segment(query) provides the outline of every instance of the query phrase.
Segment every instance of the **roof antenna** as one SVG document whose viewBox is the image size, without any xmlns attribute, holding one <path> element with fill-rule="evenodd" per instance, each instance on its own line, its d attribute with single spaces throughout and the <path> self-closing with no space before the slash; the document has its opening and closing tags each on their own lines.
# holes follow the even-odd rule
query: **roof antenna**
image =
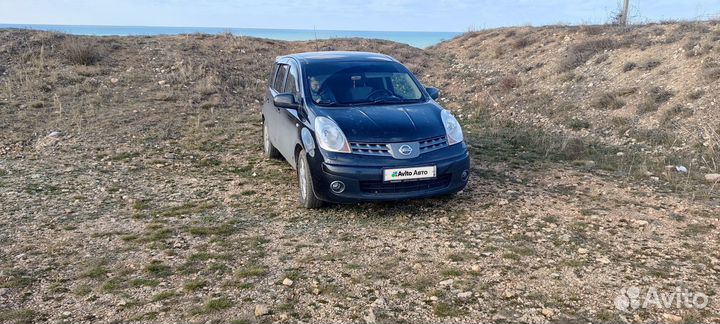
<svg viewBox="0 0 720 324">
<path fill-rule="evenodd" d="M 314 28 L 315 42 L 315 47 L 316 51 L 319 51 L 318 42 L 317 32 L 316 25 L 314 25 L 313 28 Z"/>
</svg>

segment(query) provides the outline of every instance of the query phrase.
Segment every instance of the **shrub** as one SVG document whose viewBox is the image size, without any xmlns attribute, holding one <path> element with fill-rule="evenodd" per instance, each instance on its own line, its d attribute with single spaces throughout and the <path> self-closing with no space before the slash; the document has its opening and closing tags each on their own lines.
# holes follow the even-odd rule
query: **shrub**
<svg viewBox="0 0 720 324">
<path fill-rule="evenodd" d="M 720 67 L 716 67 L 712 68 L 708 68 L 703 71 L 703 76 L 707 79 L 711 81 L 714 81 L 720 79 Z"/>
<path fill-rule="evenodd" d="M 577 130 L 586 129 L 590 128 L 591 124 L 588 121 L 579 119 L 571 119 L 568 123 L 568 127 L 573 130 Z"/>
<path fill-rule="evenodd" d="M 589 36 L 592 36 L 599 35 L 605 32 L 605 29 L 610 27 L 608 27 L 603 25 L 582 25 L 579 30 Z"/>
<path fill-rule="evenodd" d="M 619 109 L 625 106 L 625 102 L 618 97 L 617 94 L 611 93 L 604 93 L 599 95 L 592 99 L 591 104 L 592 107 L 600 109 L 614 110 Z"/>
<path fill-rule="evenodd" d="M 662 88 L 657 86 L 652 88 L 651 88 L 649 92 L 649 98 L 654 102 L 658 104 L 661 104 L 666 102 L 670 100 L 674 95 L 673 93 Z"/>
<path fill-rule="evenodd" d="M 533 43 L 530 39 L 526 37 L 522 37 L 513 43 L 513 47 L 516 49 L 521 49 L 526 47 Z"/>
<path fill-rule="evenodd" d="M 513 76 L 509 76 L 502 78 L 499 83 L 500 87 L 505 91 L 510 91 L 520 86 L 520 81 L 517 77 Z"/>
<path fill-rule="evenodd" d="M 692 111 L 686 109 L 684 106 L 680 105 L 676 105 L 669 109 L 663 114 L 661 121 L 661 124 L 664 125 L 669 124 L 676 116 L 683 115 L 691 115 Z"/>
<path fill-rule="evenodd" d="M 601 51 L 617 48 L 618 44 L 616 41 L 610 38 L 603 38 L 595 40 L 586 41 L 571 47 L 559 63 L 559 67 L 561 71 L 566 71 L 574 69 L 585 63 L 594 55 Z"/>
<path fill-rule="evenodd" d="M 502 57 L 505 53 L 505 51 L 503 47 L 501 46 L 498 46 L 493 49 L 494 54 L 494 58 L 498 58 Z"/>
<path fill-rule="evenodd" d="M 642 70 L 648 71 L 652 70 L 661 64 L 661 62 L 657 60 L 651 59 L 652 60 L 648 60 L 639 65 L 638 68 Z"/>
<path fill-rule="evenodd" d="M 647 98 L 639 104 L 638 109 L 638 113 L 642 114 L 657 111 L 662 104 L 670 100 L 674 94 L 666 90 L 656 86 L 649 90 Z"/>
<path fill-rule="evenodd" d="M 705 91 L 701 89 L 700 89 L 693 91 L 687 95 L 688 99 L 693 100 L 697 100 L 703 97 L 705 93 Z"/>
<path fill-rule="evenodd" d="M 101 59 L 101 55 L 97 49 L 96 43 L 92 41 L 75 38 L 66 38 L 61 45 L 61 51 L 66 59 L 73 64 L 80 65 L 93 65 Z"/>
<path fill-rule="evenodd" d="M 673 136 L 666 130 L 660 129 L 654 128 L 656 129 L 636 130 L 633 135 L 639 140 L 644 141 L 653 145 L 667 145 L 672 144 L 673 140 Z"/>
</svg>

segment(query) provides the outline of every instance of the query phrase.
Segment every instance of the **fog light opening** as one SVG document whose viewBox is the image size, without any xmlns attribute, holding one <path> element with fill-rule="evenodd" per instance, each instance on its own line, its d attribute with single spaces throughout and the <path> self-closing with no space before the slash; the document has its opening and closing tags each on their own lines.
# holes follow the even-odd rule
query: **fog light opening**
<svg viewBox="0 0 720 324">
<path fill-rule="evenodd" d="M 330 188 L 333 192 L 337 194 L 342 193 L 345 189 L 345 184 L 341 181 L 334 181 L 330 184 Z"/>
<path fill-rule="evenodd" d="M 469 172 L 468 170 L 464 170 L 461 175 L 461 179 L 464 181 L 466 181 L 467 180 L 469 176 Z"/>
</svg>

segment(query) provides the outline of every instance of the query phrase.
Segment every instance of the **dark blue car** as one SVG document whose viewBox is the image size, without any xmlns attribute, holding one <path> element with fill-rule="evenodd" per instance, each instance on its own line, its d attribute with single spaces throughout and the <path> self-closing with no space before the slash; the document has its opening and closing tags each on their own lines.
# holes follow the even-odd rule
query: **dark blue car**
<svg viewBox="0 0 720 324">
<path fill-rule="evenodd" d="M 264 150 L 268 157 L 283 157 L 297 170 L 301 204 L 307 208 L 319 208 L 326 202 L 345 203 L 362 201 L 399 200 L 443 195 L 458 192 L 466 186 L 469 174 L 469 157 L 460 125 L 453 115 L 435 102 L 440 92 L 434 88 L 424 88 L 411 72 L 395 59 L 386 55 L 360 52 L 311 52 L 278 57 L 272 70 L 262 111 Z"/>
</svg>

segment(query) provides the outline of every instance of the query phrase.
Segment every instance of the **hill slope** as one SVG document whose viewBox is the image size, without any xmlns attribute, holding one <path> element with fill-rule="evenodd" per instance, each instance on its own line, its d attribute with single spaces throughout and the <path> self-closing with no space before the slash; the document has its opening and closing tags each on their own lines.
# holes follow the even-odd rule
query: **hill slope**
<svg viewBox="0 0 720 324">
<path fill-rule="evenodd" d="M 438 45 L 430 51 L 441 57 L 451 68 L 439 77 L 443 89 L 447 89 L 453 107 L 470 115 L 476 110 L 486 110 L 500 119 L 509 119 L 571 136 L 589 138 L 611 145 L 629 146 L 637 150 L 653 152 L 670 159 L 684 157 L 687 164 L 691 158 L 704 159 L 702 166 L 715 170 L 720 144 L 720 104 L 717 94 L 720 89 L 720 24 L 716 22 L 699 23 L 674 23 L 624 27 L 602 26 L 518 28 L 467 33 L 455 39 Z"/>
</svg>

